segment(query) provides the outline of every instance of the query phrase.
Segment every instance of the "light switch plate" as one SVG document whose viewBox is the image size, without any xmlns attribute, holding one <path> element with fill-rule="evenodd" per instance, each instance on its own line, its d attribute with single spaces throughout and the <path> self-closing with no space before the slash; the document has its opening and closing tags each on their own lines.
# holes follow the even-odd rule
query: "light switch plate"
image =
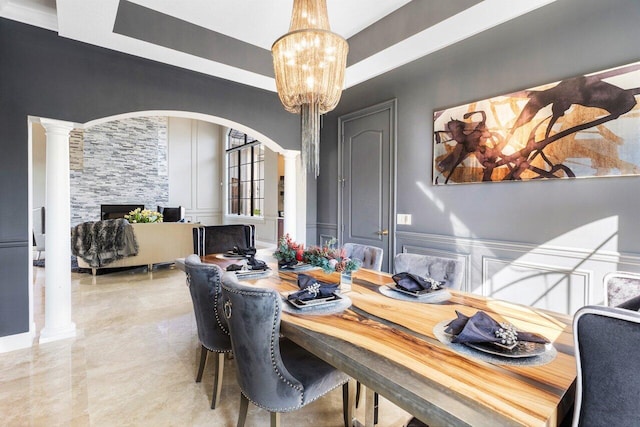
<svg viewBox="0 0 640 427">
<path fill-rule="evenodd" d="M 412 215 L 410 214 L 397 214 L 397 224 L 400 225 L 411 225 L 412 221 Z"/>
</svg>

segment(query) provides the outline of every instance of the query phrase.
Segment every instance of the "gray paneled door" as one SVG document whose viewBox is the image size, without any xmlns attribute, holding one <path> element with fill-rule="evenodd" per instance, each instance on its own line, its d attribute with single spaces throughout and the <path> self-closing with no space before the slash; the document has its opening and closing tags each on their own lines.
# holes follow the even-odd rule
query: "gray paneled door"
<svg viewBox="0 0 640 427">
<path fill-rule="evenodd" d="M 339 117 L 339 129 L 340 133 L 339 144 L 339 198 L 338 233 L 341 244 L 350 242 L 380 247 L 384 250 L 383 270 L 390 271 L 393 253 L 395 229 L 394 215 L 395 209 L 395 146 L 396 124 L 396 99 Z"/>
</svg>

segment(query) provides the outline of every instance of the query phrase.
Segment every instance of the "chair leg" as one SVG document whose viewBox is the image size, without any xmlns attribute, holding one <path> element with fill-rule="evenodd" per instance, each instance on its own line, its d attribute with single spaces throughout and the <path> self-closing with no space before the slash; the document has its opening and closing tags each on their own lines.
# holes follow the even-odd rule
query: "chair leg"
<svg viewBox="0 0 640 427">
<path fill-rule="evenodd" d="M 224 363 L 225 353 L 217 353 L 215 358 L 214 377 L 214 381 L 212 394 L 212 398 L 211 409 L 215 409 L 221 393 L 222 384 L 224 367 Z"/>
<path fill-rule="evenodd" d="M 351 378 L 348 382 L 343 385 L 343 407 L 344 427 L 352 427 L 355 416 L 355 407 L 356 381 Z"/>
<path fill-rule="evenodd" d="M 374 425 L 378 424 L 379 403 L 379 395 L 376 391 L 376 393 L 374 393 Z"/>
<path fill-rule="evenodd" d="M 280 427 L 280 413 L 278 412 L 271 412 L 270 415 L 270 427 Z"/>
<path fill-rule="evenodd" d="M 238 420 L 237 427 L 244 427 L 247 415 L 248 409 L 249 400 L 241 393 L 241 400 L 240 404 Z"/>
<path fill-rule="evenodd" d="M 361 383 L 358 381 L 356 384 L 355 404 L 355 407 L 358 408 L 360 400 L 361 388 Z"/>
<path fill-rule="evenodd" d="M 202 345 L 201 344 L 201 349 L 199 366 L 198 371 L 196 377 L 196 383 L 202 382 L 201 381 L 205 366 L 208 353 L 208 350 Z"/>
</svg>

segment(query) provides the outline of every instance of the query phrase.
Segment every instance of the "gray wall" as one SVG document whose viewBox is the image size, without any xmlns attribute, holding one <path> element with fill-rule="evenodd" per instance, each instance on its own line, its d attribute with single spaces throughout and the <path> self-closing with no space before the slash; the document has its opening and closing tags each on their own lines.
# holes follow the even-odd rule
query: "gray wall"
<svg viewBox="0 0 640 427">
<path fill-rule="evenodd" d="M 135 111 L 158 110 L 177 110 L 204 113 L 241 123 L 269 137 L 285 148 L 299 149 L 299 122 L 297 117 L 284 111 L 276 94 L 241 85 L 58 37 L 55 33 L 4 19 L 0 19 L 0 175 L 0 290 L 0 337 L 28 331 L 28 269 L 27 256 L 31 242 L 28 227 L 28 188 L 27 115 L 84 123 L 94 119 Z"/>
<path fill-rule="evenodd" d="M 396 251 L 401 251 L 405 245 L 431 246 L 417 237 L 443 236 L 451 241 L 464 238 L 503 242 L 521 242 L 530 249 L 556 240 L 561 236 L 604 218 L 617 217 L 617 235 L 607 241 L 608 230 L 598 237 L 606 249 L 640 255 L 638 224 L 640 177 L 625 177 L 516 183 L 493 183 L 435 187 L 431 185 L 432 167 L 432 116 L 434 111 L 571 77 L 637 61 L 640 57 L 640 3 L 636 0 L 559 0 L 554 3 L 374 79 L 346 90 L 337 109 L 325 118 L 322 134 L 321 173 L 318 183 L 318 222 L 328 230 L 337 223 L 337 118 L 341 115 L 394 98 L 398 99 L 397 174 L 397 213 L 413 214 L 413 225 L 399 225 Z M 580 237 L 573 235 L 562 244 L 587 249 Z M 474 268 L 481 268 L 471 259 Z"/>
</svg>

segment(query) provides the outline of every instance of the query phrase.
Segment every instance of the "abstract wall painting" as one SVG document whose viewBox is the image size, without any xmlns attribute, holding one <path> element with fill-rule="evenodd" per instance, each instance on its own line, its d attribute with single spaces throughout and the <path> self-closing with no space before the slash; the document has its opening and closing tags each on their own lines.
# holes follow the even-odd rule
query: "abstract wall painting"
<svg viewBox="0 0 640 427">
<path fill-rule="evenodd" d="M 517 181 L 612 176 L 640 175 L 640 62 L 568 79 L 562 81 L 434 112 L 433 185 L 439 185 L 482 182 Z"/>
</svg>

